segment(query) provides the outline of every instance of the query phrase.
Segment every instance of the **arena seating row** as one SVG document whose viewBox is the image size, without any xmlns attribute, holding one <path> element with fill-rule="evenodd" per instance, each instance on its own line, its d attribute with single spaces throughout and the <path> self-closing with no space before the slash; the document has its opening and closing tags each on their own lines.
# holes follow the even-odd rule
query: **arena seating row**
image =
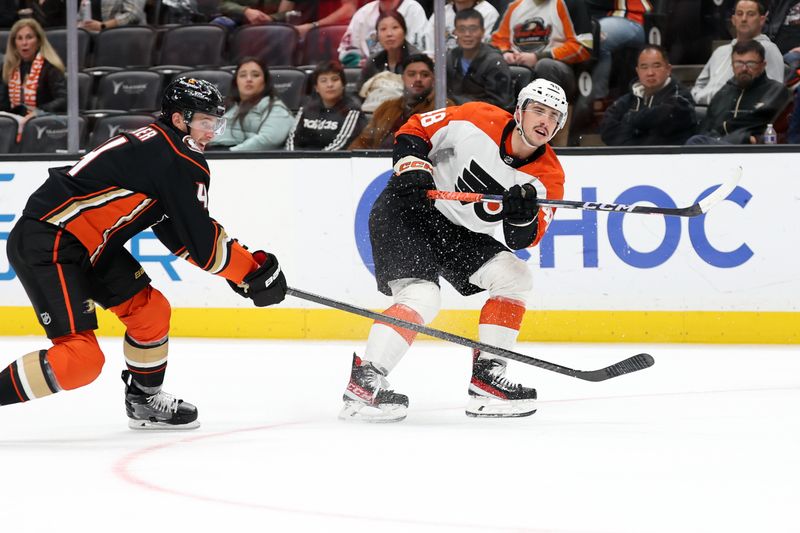
<svg viewBox="0 0 800 533">
<path fill-rule="evenodd" d="M 78 72 L 79 84 L 79 108 L 83 114 L 102 115 L 105 111 L 126 112 L 154 111 L 159 109 L 162 89 L 173 79 L 178 76 L 191 76 L 207 80 L 217 86 L 223 96 L 228 96 L 233 79 L 233 67 L 197 69 L 189 69 L 178 67 L 171 69 L 152 68 L 150 69 L 121 69 L 108 72 L 100 76 L 93 76 L 91 71 Z M 269 71 L 275 92 L 293 112 L 301 106 L 304 97 L 310 92 L 308 77 L 310 70 L 293 67 L 270 67 Z M 345 72 L 346 78 L 346 91 L 350 94 L 355 94 L 360 72 L 359 68 L 346 68 Z"/>
<path fill-rule="evenodd" d="M 79 72 L 79 106 L 81 118 L 80 148 L 92 149 L 120 131 L 130 131 L 150 122 L 158 114 L 162 88 L 176 76 L 192 76 L 208 80 L 216 85 L 224 96 L 228 94 L 233 78 L 232 67 L 177 70 L 168 73 L 145 69 L 127 69 L 112 71 L 98 77 L 86 72 Z M 7 117 L 0 117 L 0 153 L 52 153 L 66 149 L 66 116 L 56 115 L 49 117 L 41 117 L 29 122 L 18 145 L 14 141 L 16 134 L 16 121 Z M 310 90 L 308 79 L 309 69 L 273 67 L 269 69 L 276 93 L 293 113 L 297 111 Z M 516 91 L 530 81 L 530 69 L 518 67 L 511 67 Z M 355 95 L 360 73 L 359 68 L 346 68 L 346 93 Z"/>
<path fill-rule="evenodd" d="M 178 65 L 186 67 L 215 67 L 236 63 L 241 57 L 254 56 L 262 59 L 267 66 L 287 66 L 312 65 L 326 59 L 334 59 L 337 55 L 337 47 L 347 26 L 332 26 L 318 27 L 310 30 L 301 43 L 296 27 L 283 23 L 274 23 L 265 25 L 241 27 L 231 33 L 221 26 L 213 24 L 196 24 L 155 27 L 149 26 L 124 26 L 107 29 L 95 34 L 79 29 L 78 56 L 80 70 L 89 67 L 98 69 L 115 68 L 149 67 L 156 65 Z M 66 61 L 66 29 L 47 29 L 47 37 L 62 59 Z M 1 30 L 0 35 L 0 54 L 4 53 L 8 37 L 8 30 Z"/>
</svg>

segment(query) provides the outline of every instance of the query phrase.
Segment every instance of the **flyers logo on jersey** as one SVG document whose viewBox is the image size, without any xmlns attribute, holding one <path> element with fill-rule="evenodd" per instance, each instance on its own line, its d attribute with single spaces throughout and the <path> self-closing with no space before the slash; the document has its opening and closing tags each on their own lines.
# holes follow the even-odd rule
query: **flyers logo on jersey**
<svg viewBox="0 0 800 533">
<path fill-rule="evenodd" d="M 502 194 L 506 189 L 498 182 L 474 160 L 471 160 L 468 168 L 464 168 L 458 178 L 455 185 L 455 190 L 459 192 L 471 192 L 487 194 Z M 486 203 L 476 202 L 473 204 L 474 212 L 478 218 L 487 222 L 495 222 L 503 219 L 502 214 L 501 205 L 497 203 Z"/>
</svg>

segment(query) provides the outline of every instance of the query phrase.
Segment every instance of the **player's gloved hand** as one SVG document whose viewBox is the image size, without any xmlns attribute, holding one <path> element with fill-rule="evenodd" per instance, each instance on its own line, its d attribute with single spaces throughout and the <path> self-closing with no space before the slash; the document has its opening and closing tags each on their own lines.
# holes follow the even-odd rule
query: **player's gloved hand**
<svg viewBox="0 0 800 533">
<path fill-rule="evenodd" d="M 244 278 L 243 283 L 238 285 L 232 282 L 228 281 L 233 290 L 242 296 L 252 299 L 257 308 L 280 303 L 285 297 L 287 286 L 285 277 L 275 256 L 260 250 L 253 253 L 253 257 L 261 266 Z"/>
<path fill-rule="evenodd" d="M 537 192 L 535 188 L 532 184 L 527 183 L 521 186 L 519 185 L 514 185 L 507 191 L 503 193 L 502 208 L 503 218 L 512 224 L 517 225 L 527 225 L 537 216 L 539 208 L 537 198 Z"/>
<path fill-rule="evenodd" d="M 407 156 L 399 161 L 395 166 L 395 172 L 389 180 L 387 187 L 392 193 L 400 205 L 407 209 L 411 210 L 430 207 L 432 203 L 427 198 L 427 191 L 436 188 L 432 175 L 432 167 L 430 163 L 421 159 L 411 156 Z"/>
</svg>

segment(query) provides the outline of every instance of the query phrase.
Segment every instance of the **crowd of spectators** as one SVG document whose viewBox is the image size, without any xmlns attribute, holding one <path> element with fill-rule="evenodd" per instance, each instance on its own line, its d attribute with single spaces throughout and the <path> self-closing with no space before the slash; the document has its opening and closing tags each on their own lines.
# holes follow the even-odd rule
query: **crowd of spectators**
<svg viewBox="0 0 800 533">
<path fill-rule="evenodd" d="M 711 19 L 682 0 L 448 0 L 445 7 L 447 106 L 481 100 L 512 111 L 517 91 L 528 80 L 542 77 L 562 85 L 568 97 L 573 132 L 568 125 L 551 143 L 557 146 L 584 144 L 584 138 L 596 137 L 608 146 L 646 146 L 696 144 L 758 144 L 768 124 L 777 124 L 781 142 L 800 143 L 800 35 L 800 0 L 722 0 Z M 317 63 L 290 65 L 304 70 L 308 88 L 293 106 L 277 93 L 271 64 L 259 55 L 230 58 L 235 64 L 213 68 L 234 73 L 226 92 L 228 128 L 207 149 L 236 151 L 377 149 L 391 147 L 393 134 L 410 115 L 434 109 L 434 17 L 431 0 L 222 0 L 198 6 L 197 0 L 83 0 L 79 3 L 78 26 L 94 35 L 122 26 L 148 25 L 157 28 L 176 20 L 225 28 L 232 36 L 241 26 L 291 24 L 301 42 L 329 27 L 340 28 L 335 42 Z M 17 143 L 28 120 L 40 116 L 65 114 L 67 98 L 64 63 L 48 40 L 47 29 L 64 27 L 65 0 L 0 0 L 0 30 L 5 29 L 1 52 L 3 62 L 0 115 L 15 119 Z M 686 52 L 675 38 L 702 17 L 714 40 L 692 79 L 674 75 Z M 681 31 L 671 17 L 686 17 Z M 161 70 L 165 78 L 179 73 Z"/>
</svg>

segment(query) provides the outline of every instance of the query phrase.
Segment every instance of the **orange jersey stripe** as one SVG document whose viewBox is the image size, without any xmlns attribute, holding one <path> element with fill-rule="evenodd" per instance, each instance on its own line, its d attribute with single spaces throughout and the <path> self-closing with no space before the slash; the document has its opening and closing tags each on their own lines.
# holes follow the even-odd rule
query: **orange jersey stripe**
<svg viewBox="0 0 800 533">
<path fill-rule="evenodd" d="M 423 319 L 416 311 L 402 304 L 396 304 L 385 310 L 384 314 L 410 322 L 419 324 L 423 324 Z M 377 321 L 375 322 L 388 326 L 394 330 L 410 345 L 416 337 L 417 332 L 402 328 L 401 327 Z"/>
<path fill-rule="evenodd" d="M 590 52 L 578 41 L 571 19 L 566 6 L 563 2 L 559 1 L 557 5 L 557 11 L 565 36 L 565 42 L 559 46 L 551 48 L 551 53 L 554 58 L 569 64 L 578 63 L 588 60 L 591 56 Z"/>
<path fill-rule="evenodd" d="M 94 262 L 100 254 L 105 245 L 115 233 L 132 223 L 157 203 L 141 192 L 112 200 L 102 206 L 86 209 L 63 227 L 77 237 L 88 250 Z"/>
<path fill-rule="evenodd" d="M 84 196 L 72 197 L 67 200 L 54 209 L 49 212 L 45 215 L 39 218 L 41 220 L 45 220 L 49 218 L 54 214 L 62 210 L 66 207 L 75 202 L 92 198 L 97 197 L 112 191 L 119 188 L 113 186 L 108 188 L 98 191 L 93 192 Z"/>
</svg>

